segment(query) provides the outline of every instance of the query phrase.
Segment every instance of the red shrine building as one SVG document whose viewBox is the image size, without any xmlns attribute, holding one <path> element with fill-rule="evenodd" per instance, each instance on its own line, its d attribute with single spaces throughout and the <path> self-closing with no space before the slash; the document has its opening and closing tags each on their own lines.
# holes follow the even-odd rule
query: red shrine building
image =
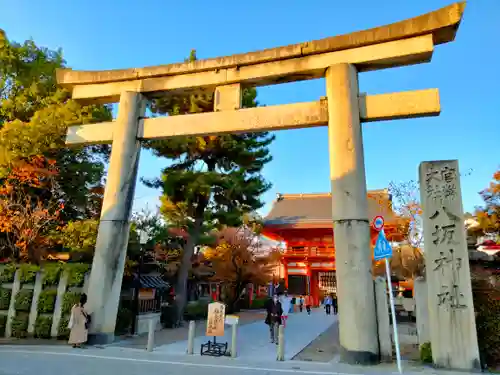
<svg viewBox="0 0 500 375">
<path fill-rule="evenodd" d="M 291 295 L 311 294 L 317 306 L 325 294 L 336 293 L 335 254 L 332 214 L 332 194 L 323 194 L 279 194 L 264 222 L 263 235 L 273 240 L 282 242 L 285 246 L 282 259 L 282 280 Z M 387 189 L 368 191 L 368 211 L 369 219 L 373 220 L 377 215 L 383 216 L 385 221 L 384 231 L 389 241 L 402 241 L 397 231 L 402 220 L 396 216 L 392 209 L 392 199 Z M 372 229 L 371 234 L 372 246 L 374 246 L 378 232 Z"/>
</svg>

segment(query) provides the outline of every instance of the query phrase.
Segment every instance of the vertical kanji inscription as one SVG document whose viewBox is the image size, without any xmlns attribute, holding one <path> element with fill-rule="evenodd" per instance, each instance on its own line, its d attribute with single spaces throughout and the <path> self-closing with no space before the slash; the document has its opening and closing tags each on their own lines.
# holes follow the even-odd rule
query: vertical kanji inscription
<svg viewBox="0 0 500 375">
<path fill-rule="evenodd" d="M 479 363 L 478 347 L 471 287 L 470 274 L 464 224 L 458 165 L 457 161 L 438 161 L 434 162 L 425 162 L 420 165 L 420 186 L 423 211 L 424 243 L 428 292 L 428 303 L 432 350 L 434 363 L 441 367 L 469 370 L 476 369 Z"/>
</svg>

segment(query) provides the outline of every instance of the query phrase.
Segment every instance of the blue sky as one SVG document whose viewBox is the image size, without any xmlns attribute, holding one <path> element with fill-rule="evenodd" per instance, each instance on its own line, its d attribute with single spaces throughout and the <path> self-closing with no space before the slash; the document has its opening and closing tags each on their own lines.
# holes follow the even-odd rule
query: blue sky
<svg viewBox="0 0 500 375">
<path fill-rule="evenodd" d="M 170 2 L 165 0 L 69 0 L 0 0 L 0 24 L 11 40 L 20 41 L 32 38 L 40 45 L 55 49 L 61 47 L 69 66 L 75 69 L 94 70 L 148 66 L 182 61 L 194 47 L 199 58 L 216 57 L 312 40 L 386 24 L 425 13 L 450 4 L 451 0 L 366 0 L 350 1 L 256 0 L 249 2 L 236 2 L 220 0 L 204 1 L 198 0 Z M 469 211 L 482 202 L 477 193 L 487 186 L 500 162 L 495 146 L 500 139 L 498 119 L 500 71 L 495 67 L 500 59 L 497 28 L 500 0 L 469 0 L 455 43 L 437 46 L 432 63 L 360 74 L 360 91 L 374 94 L 436 87 L 440 89 L 442 110 L 441 117 L 365 124 L 363 130 L 368 189 L 384 188 L 392 181 L 405 181 L 417 178 L 418 163 L 425 160 L 458 159 L 462 172 L 473 170 L 470 175 L 462 178 L 464 208 Z M 317 128 L 279 132 L 271 149 L 274 160 L 265 168 L 264 175 L 274 186 L 265 196 L 266 206 L 261 212 L 267 213 L 277 192 L 290 193 L 326 192 L 330 189 L 328 160 L 327 128 Z M 262 88 L 258 92 L 258 100 L 263 104 L 271 105 L 316 100 L 325 94 L 324 80 L 317 80 Z M 158 176 L 165 162 L 143 151 L 139 174 L 146 177 Z M 139 184 L 136 193 L 135 207 L 156 206 L 158 193 Z"/>
</svg>

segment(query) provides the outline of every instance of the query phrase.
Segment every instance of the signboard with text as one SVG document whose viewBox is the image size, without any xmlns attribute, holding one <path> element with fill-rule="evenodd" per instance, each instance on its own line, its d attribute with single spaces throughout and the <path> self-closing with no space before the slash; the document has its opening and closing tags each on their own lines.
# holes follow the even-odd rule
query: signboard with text
<svg viewBox="0 0 500 375">
<path fill-rule="evenodd" d="M 208 311 L 206 332 L 206 336 L 218 336 L 216 337 L 224 336 L 225 311 L 225 305 L 219 302 L 215 302 L 208 305 Z"/>
</svg>

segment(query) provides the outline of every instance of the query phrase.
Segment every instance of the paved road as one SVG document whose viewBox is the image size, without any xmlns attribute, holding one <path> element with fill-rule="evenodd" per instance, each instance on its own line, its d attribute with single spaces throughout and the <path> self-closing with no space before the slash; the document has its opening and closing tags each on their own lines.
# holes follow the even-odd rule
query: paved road
<svg viewBox="0 0 500 375">
<path fill-rule="evenodd" d="M 188 329 L 189 325 L 185 324 L 183 327 L 166 329 L 156 332 L 155 337 L 155 347 L 163 346 L 177 342 L 186 340 L 188 336 Z M 253 323 L 257 321 L 263 321 L 265 317 L 265 311 L 261 310 L 248 310 L 239 313 L 239 322 L 240 326 Z M 130 336 L 113 344 L 113 346 L 144 349 L 147 344 L 147 334 L 139 336 L 130 338 Z M 206 325 L 206 321 L 197 321 L 196 324 L 195 337 L 200 337 L 205 336 Z M 230 327 L 226 327 L 227 330 Z"/>
<path fill-rule="evenodd" d="M 213 358 L 194 356 L 169 356 L 164 353 L 158 352 L 148 353 L 142 350 L 126 348 L 109 347 L 102 349 L 93 348 L 85 349 L 73 349 L 65 347 L 31 346 L 0 346 L 0 375 L 135 375 L 143 373 L 150 375 L 233 375 L 237 374 L 248 375 L 304 374 L 313 375 L 353 375 L 368 374 L 377 375 L 398 373 L 393 365 L 381 365 L 374 367 L 362 367 L 331 363 L 323 364 L 294 361 L 276 362 L 259 362 L 257 357 L 252 363 L 241 359 Z M 405 367 L 404 375 L 429 375 L 433 374 L 446 375 L 462 375 L 466 373 L 436 372 L 429 368 L 413 368 Z"/>
<path fill-rule="evenodd" d="M 341 375 L 345 373 L 337 371 L 332 365 L 318 365 L 293 361 L 279 363 L 275 362 L 253 363 L 225 358 L 211 358 L 195 356 L 169 356 L 157 352 L 149 353 L 135 349 L 109 347 L 104 349 L 76 349 L 56 347 L 10 347 L 2 346 L 0 350 L 0 375 L 7 375 L 123 375 L 133 375 L 144 373 L 151 375 L 232 375 L 237 374 L 262 375 L 294 373 L 296 374 Z M 364 372 L 354 369 L 344 374 L 360 374 Z"/>
<path fill-rule="evenodd" d="M 301 351 L 326 330 L 337 320 L 337 316 L 331 315 L 326 315 L 322 309 L 313 309 L 311 316 L 304 312 L 290 314 L 288 320 L 285 330 L 285 360 L 291 359 Z M 249 360 L 256 358 L 263 362 L 276 360 L 276 345 L 271 343 L 269 339 L 269 330 L 268 326 L 264 324 L 264 315 L 262 315 L 262 319 L 253 323 L 240 326 L 238 330 L 238 338 L 237 342 L 238 350 L 238 356 L 240 359 Z M 155 350 L 163 353 L 167 355 L 185 355 L 188 341 L 177 341 L 179 342 L 158 346 Z M 195 339 L 195 352 L 199 353 L 201 344 L 213 339 L 211 337 L 201 336 Z M 231 342 L 231 328 L 226 325 L 225 336 L 217 339 L 218 342 Z"/>
</svg>

